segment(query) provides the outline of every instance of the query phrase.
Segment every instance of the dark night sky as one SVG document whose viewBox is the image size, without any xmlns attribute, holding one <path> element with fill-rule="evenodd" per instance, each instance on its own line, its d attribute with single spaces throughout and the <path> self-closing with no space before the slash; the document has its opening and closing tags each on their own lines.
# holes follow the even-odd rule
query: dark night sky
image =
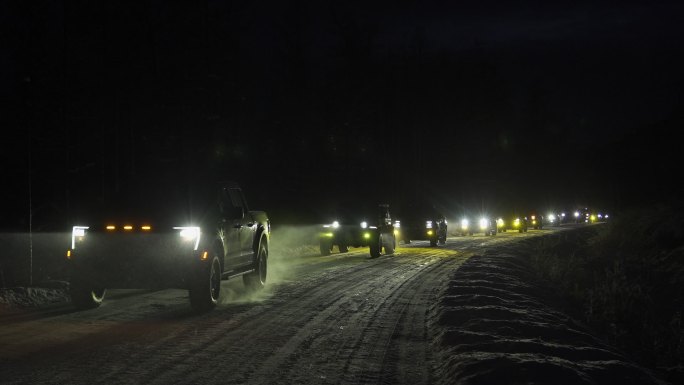
<svg viewBox="0 0 684 385">
<path fill-rule="evenodd" d="M 678 132 L 682 129 L 682 87 L 684 6 L 664 1 L 509 2 L 397 1 L 360 2 L 348 1 L 235 1 L 175 2 L 151 0 L 130 2 L 59 1 L 1 2 L 0 15 L 6 48 L 0 57 L 3 116 L 5 129 L 16 134 L 2 141 L 3 179 L 8 180 L 4 195 L 16 203 L 10 210 L 11 224 L 20 222 L 30 204 L 46 217 L 66 218 L 78 202 L 107 199 L 154 184 L 199 177 L 241 180 L 253 206 L 275 213 L 275 220 L 294 221 L 293 212 L 306 213 L 298 220 L 308 220 L 325 211 L 326 203 L 351 196 L 398 203 L 417 192 L 453 213 L 484 208 L 491 211 L 568 209 L 582 205 L 612 210 L 665 200 L 681 193 Z"/>
</svg>

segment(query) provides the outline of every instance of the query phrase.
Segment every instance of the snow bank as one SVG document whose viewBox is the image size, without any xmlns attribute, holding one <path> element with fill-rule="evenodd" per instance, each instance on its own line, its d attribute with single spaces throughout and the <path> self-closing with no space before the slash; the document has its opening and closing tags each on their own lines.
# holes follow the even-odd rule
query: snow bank
<svg viewBox="0 0 684 385">
<path fill-rule="evenodd" d="M 0 288 L 0 309 L 11 309 L 33 307 L 37 307 L 57 303 L 65 303 L 71 300 L 68 294 L 68 283 L 64 282 L 55 281 L 44 284 L 45 287 L 22 287 Z"/>
<path fill-rule="evenodd" d="M 522 257 L 498 253 L 474 256 L 464 263 L 455 273 L 432 310 L 429 329 L 434 331 L 433 342 L 436 353 L 436 372 L 434 378 L 440 379 L 440 383 L 479 384 L 602 384 L 609 383 L 632 384 L 659 384 L 663 383 L 646 370 L 629 361 L 624 355 L 594 336 L 584 327 L 562 311 L 564 305 L 549 288 L 537 281 Z"/>
</svg>

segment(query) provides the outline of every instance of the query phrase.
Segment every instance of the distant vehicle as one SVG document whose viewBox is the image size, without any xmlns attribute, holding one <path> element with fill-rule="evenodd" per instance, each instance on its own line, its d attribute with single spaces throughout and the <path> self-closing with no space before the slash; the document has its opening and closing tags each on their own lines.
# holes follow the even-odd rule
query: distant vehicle
<svg viewBox="0 0 684 385">
<path fill-rule="evenodd" d="M 459 224 L 458 233 L 462 236 L 473 235 L 474 233 L 474 225 L 471 220 L 467 217 L 462 217 Z"/>
<path fill-rule="evenodd" d="M 374 210 L 361 207 L 339 207 L 336 218 L 332 223 L 323 225 L 322 231 L 319 235 L 319 244 L 321 255 L 330 255 L 335 245 L 341 253 L 347 252 L 350 247 L 368 247 L 371 257 L 375 258 L 383 254 L 393 254 L 396 247 L 395 223 L 391 217 L 388 204 L 379 204 Z"/>
<path fill-rule="evenodd" d="M 486 236 L 493 236 L 497 234 L 497 222 L 492 218 L 485 216 L 479 219 L 475 228 L 474 233 L 482 233 Z"/>
<path fill-rule="evenodd" d="M 533 229 L 542 229 L 544 220 L 543 216 L 534 214 L 531 214 L 529 218 L 529 223 Z"/>
<path fill-rule="evenodd" d="M 447 237 L 448 223 L 444 215 L 438 212 L 433 207 L 426 207 L 413 206 L 409 207 L 405 207 L 400 218 L 399 239 L 409 245 L 411 241 L 428 240 L 431 246 L 442 245 L 446 243 Z"/>
<path fill-rule="evenodd" d="M 79 221 L 73 226 L 71 246 L 66 255 L 70 273 L 70 294 L 74 305 L 79 309 L 96 308 L 102 303 L 107 289 L 122 288 L 175 288 L 188 289 L 191 307 L 200 312 L 210 310 L 218 304 L 222 280 L 242 276 L 245 286 L 251 290 L 260 290 L 266 283 L 271 224 L 266 212 L 250 210 L 241 188 L 235 182 L 219 183 L 212 193 L 192 195 L 193 206 L 185 195 L 173 204 L 171 192 L 161 200 L 144 202 L 138 211 L 113 210 L 109 215 L 95 219 Z"/>
<path fill-rule="evenodd" d="M 517 231 L 521 233 L 528 231 L 528 221 L 527 217 L 514 216 L 509 219 L 501 219 L 502 226 L 501 226 L 503 233 L 509 230 L 513 231 Z"/>
</svg>

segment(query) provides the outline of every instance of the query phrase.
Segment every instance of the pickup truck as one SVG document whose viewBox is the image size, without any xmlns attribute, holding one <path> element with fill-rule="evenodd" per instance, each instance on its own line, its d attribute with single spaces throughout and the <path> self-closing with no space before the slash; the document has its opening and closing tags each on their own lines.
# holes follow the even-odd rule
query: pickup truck
<svg viewBox="0 0 684 385">
<path fill-rule="evenodd" d="M 210 311 L 218 304 L 222 280 L 242 276 L 246 288 L 259 291 L 266 283 L 271 224 L 266 212 L 250 210 L 240 186 L 233 182 L 223 182 L 204 190 L 206 194 L 179 194 L 182 198 L 172 203 L 171 195 L 138 202 L 138 210 L 124 210 L 117 208 L 99 216 L 90 216 L 90 220 L 82 219 L 72 227 L 71 246 L 66 253 L 70 276 L 70 293 L 73 305 L 78 309 L 96 308 L 102 303 L 107 289 L 150 289 L 179 288 L 188 290 L 190 304 L 196 312 Z"/>
<path fill-rule="evenodd" d="M 370 256 L 375 259 L 381 255 L 392 255 L 396 247 L 396 240 L 395 225 L 392 221 L 388 204 L 380 204 L 373 208 L 361 205 L 339 207 L 334 220 L 330 223 L 324 225 L 319 236 L 320 251 L 323 256 L 329 255 L 336 244 L 341 254 L 347 252 L 350 247 L 368 247 Z"/>
<path fill-rule="evenodd" d="M 413 241 L 426 240 L 430 241 L 430 246 L 445 245 L 447 237 L 447 221 L 445 217 L 431 206 L 423 207 L 409 206 L 404 208 L 400 220 L 399 238 L 405 244 L 409 244 Z"/>
</svg>

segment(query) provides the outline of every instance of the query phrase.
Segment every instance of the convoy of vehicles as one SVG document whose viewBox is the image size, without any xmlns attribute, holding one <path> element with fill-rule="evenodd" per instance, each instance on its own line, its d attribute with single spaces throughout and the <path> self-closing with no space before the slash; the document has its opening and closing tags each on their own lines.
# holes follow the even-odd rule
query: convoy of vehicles
<svg viewBox="0 0 684 385">
<path fill-rule="evenodd" d="M 79 309 L 96 308 L 102 303 L 107 289 L 122 288 L 175 288 L 188 289 L 191 307 L 198 312 L 210 310 L 218 304 L 222 280 L 241 277 L 249 290 L 259 290 L 266 285 L 271 225 L 267 212 L 250 210 L 239 184 L 226 182 L 209 189 L 208 194 L 193 192 L 191 200 L 181 194 L 181 203 L 172 205 L 173 191 L 165 191 L 167 199 L 143 203 L 138 211 L 123 210 L 119 207 L 91 210 L 101 216 L 80 218 L 72 228 L 71 245 L 67 252 L 72 303 Z M 404 210 L 400 219 L 392 218 L 388 204 L 339 206 L 331 222 L 323 226 L 319 236 L 320 255 L 329 255 L 336 247 L 341 254 L 353 247 L 367 247 L 372 258 L 394 254 L 399 239 L 408 245 L 414 240 L 428 240 L 431 246 L 447 243 L 447 219 L 433 207 L 427 210 L 412 208 Z M 533 214 L 528 216 L 516 216 L 494 218 L 485 216 L 475 220 L 463 217 L 455 233 L 466 236 L 481 233 L 488 237 L 507 231 L 527 232 L 528 228 L 543 229 L 544 216 Z M 591 223 L 606 220 L 608 215 L 579 211 L 574 213 L 575 222 Z M 566 214 L 549 215 L 549 222 L 561 224 Z"/>
<path fill-rule="evenodd" d="M 128 211 L 117 208 L 98 218 L 83 219 L 73 226 L 70 246 L 66 255 L 70 272 L 70 292 L 73 304 L 81 309 L 98 307 L 104 299 L 106 290 L 112 288 L 146 288 L 150 289 L 173 288 L 188 289 L 191 307 L 199 312 L 210 310 L 218 304 L 222 280 L 242 276 L 246 288 L 259 291 L 266 284 L 271 226 L 268 215 L 263 211 L 250 210 L 239 185 L 228 181 L 206 191 L 206 195 L 199 193 L 192 194 L 192 205 L 183 205 L 189 201 L 185 195 L 177 202 L 170 204 L 173 193 L 168 194 L 169 204 L 154 205 L 160 202 L 147 202 L 136 210 Z M 158 210 L 150 209 L 157 206 Z"/>
<path fill-rule="evenodd" d="M 347 252 L 350 247 L 368 247 L 371 258 L 376 258 L 383 254 L 393 254 L 396 247 L 395 223 L 391 217 L 388 204 L 380 204 L 373 208 L 358 206 L 341 206 L 337 209 L 335 220 L 328 224 L 323 225 L 323 229 L 319 235 L 319 244 L 321 255 L 329 255 L 336 245 L 340 253 Z"/>
</svg>

